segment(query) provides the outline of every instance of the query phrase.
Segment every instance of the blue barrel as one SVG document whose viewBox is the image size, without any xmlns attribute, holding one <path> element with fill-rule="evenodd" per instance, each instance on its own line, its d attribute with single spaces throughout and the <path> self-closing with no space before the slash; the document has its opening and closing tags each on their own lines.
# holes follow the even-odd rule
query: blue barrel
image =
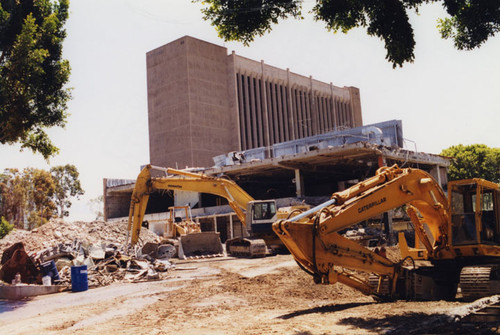
<svg viewBox="0 0 500 335">
<path fill-rule="evenodd" d="M 85 291 L 88 290 L 88 282 L 87 265 L 83 265 L 79 266 L 72 266 L 71 269 L 71 275 L 72 291 L 75 292 Z"/>
<path fill-rule="evenodd" d="M 51 277 L 52 281 L 52 282 L 59 281 L 60 279 L 56 265 L 54 261 L 55 260 L 52 260 L 41 264 L 41 267 L 43 276 L 47 276 Z"/>
</svg>

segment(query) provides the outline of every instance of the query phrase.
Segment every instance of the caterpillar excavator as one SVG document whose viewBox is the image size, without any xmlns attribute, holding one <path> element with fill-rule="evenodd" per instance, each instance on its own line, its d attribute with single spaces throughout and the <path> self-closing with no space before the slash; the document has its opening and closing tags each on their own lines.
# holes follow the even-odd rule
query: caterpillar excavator
<svg viewBox="0 0 500 335">
<path fill-rule="evenodd" d="M 481 179 L 472 179 L 448 182 L 448 197 L 437 182 L 425 171 L 408 168 L 402 169 L 396 166 L 380 168 L 374 176 L 347 189 L 333 194 L 329 201 L 290 219 L 281 220 L 273 224 L 273 229 L 289 250 L 301 268 L 312 276 L 315 283 L 332 284 L 339 282 L 354 288 L 379 300 L 409 299 L 424 300 L 455 299 L 459 286 L 463 298 L 469 300 L 500 293 L 500 190 L 497 184 Z M 398 234 L 402 261 L 397 262 L 391 261 L 382 254 L 364 247 L 342 236 L 339 232 L 355 224 L 400 206 L 405 206 L 415 231 L 415 247 L 409 247 L 403 233 Z"/>
<path fill-rule="evenodd" d="M 127 242 L 130 234 L 131 245 L 135 245 L 138 241 L 141 228 L 150 194 L 157 190 L 179 190 L 213 194 L 227 199 L 229 205 L 236 214 L 241 222 L 247 228 L 244 232 L 245 236 L 231 239 L 226 241 L 226 252 L 232 256 L 262 257 L 270 253 L 270 249 L 283 248 L 283 245 L 272 229 L 272 224 L 279 219 L 286 218 L 290 212 L 306 210 L 310 207 L 306 205 L 291 206 L 281 209 L 277 209 L 275 200 L 255 200 L 234 182 L 228 179 L 209 176 L 202 174 L 168 168 L 164 168 L 147 165 L 142 170 L 137 178 L 131 200 L 129 213 Z M 181 238 L 181 245 L 184 250 L 218 250 L 220 240 L 217 233 L 197 231 L 187 234 L 185 238 Z M 166 173 L 166 177 L 151 177 L 151 170 L 157 170 Z M 184 241 L 189 241 L 190 245 L 186 245 Z M 197 244 L 204 247 L 197 248 Z"/>
</svg>

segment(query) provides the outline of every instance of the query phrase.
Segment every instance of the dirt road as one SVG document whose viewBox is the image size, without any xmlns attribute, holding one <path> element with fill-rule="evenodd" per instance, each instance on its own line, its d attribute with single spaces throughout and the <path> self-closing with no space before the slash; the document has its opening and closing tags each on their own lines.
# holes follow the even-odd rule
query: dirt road
<svg viewBox="0 0 500 335">
<path fill-rule="evenodd" d="M 464 305 L 464 302 L 410 302 L 376 303 L 372 299 L 341 285 L 315 285 L 310 277 L 298 268 L 290 255 L 280 255 L 263 259 L 238 259 L 224 258 L 186 262 L 177 262 L 176 269 L 170 272 L 165 280 L 132 284 L 117 284 L 77 293 L 66 292 L 19 302 L 0 302 L 0 328 L 2 334 L 115 334 L 350 334 L 457 334 L 486 334 L 498 332 L 497 327 L 451 323 L 447 317 L 450 310 Z"/>
</svg>

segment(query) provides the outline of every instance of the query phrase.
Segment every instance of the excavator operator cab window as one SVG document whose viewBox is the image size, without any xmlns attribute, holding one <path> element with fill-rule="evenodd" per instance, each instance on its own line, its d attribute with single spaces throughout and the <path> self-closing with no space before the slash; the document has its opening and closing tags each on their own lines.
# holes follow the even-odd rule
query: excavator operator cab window
<svg viewBox="0 0 500 335">
<path fill-rule="evenodd" d="M 276 207 L 274 202 L 260 202 L 254 204 L 253 219 L 256 220 L 267 220 L 271 219 L 275 216 L 276 212 Z"/>
<path fill-rule="evenodd" d="M 499 204 L 499 191 L 484 188 L 481 194 L 481 231 L 480 235 L 482 243 L 487 244 L 496 244 L 500 242 L 499 225 L 498 218 Z"/>
<path fill-rule="evenodd" d="M 492 244 L 500 242 L 499 226 L 498 217 L 500 194 L 498 190 L 494 190 L 483 187 L 476 184 L 468 184 L 464 185 L 454 185 L 452 189 L 451 199 L 453 242 L 454 245 L 462 245 L 482 243 L 487 244 Z M 478 237 L 476 223 L 480 224 Z"/>
<path fill-rule="evenodd" d="M 452 229 L 453 245 L 458 245 L 477 244 L 477 238 L 475 218 L 475 205 L 477 185 L 475 184 L 468 184 L 464 185 L 453 185 L 451 192 Z"/>
</svg>

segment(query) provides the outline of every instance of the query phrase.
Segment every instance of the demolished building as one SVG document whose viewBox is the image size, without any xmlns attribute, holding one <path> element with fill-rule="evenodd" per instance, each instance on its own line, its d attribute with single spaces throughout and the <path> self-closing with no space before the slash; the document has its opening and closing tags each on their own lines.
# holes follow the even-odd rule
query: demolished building
<svg viewBox="0 0 500 335">
<path fill-rule="evenodd" d="M 374 174 L 379 167 L 396 164 L 402 167 L 413 167 L 427 171 L 444 187 L 447 182 L 446 173 L 449 162 L 447 158 L 436 155 L 411 151 L 403 148 L 402 125 L 401 121 L 394 120 L 337 132 L 332 132 L 293 141 L 279 143 L 269 148 L 264 147 L 238 152 L 232 152 L 214 157 L 215 166 L 196 169 L 208 175 L 217 176 L 224 175 L 235 181 L 255 199 L 276 199 L 279 207 L 304 202 L 314 205 L 326 200 L 332 193 L 342 190 Z M 167 210 L 169 206 L 191 205 L 193 214 L 201 224 L 203 230 L 220 232 L 222 240 L 243 235 L 241 224 L 224 199 L 209 195 L 182 191 L 167 192 L 152 194 L 149 201 L 146 218 L 151 225 L 150 229 L 160 232 L 167 217 Z M 107 220 L 127 218 L 135 180 L 121 180 L 105 179 L 104 183 L 105 213 Z"/>
<path fill-rule="evenodd" d="M 447 158 L 405 149 L 402 120 L 394 120 L 363 126 L 359 88 L 353 87 L 340 87 L 282 69 L 228 52 L 227 48 L 185 36 L 147 53 L 148 105 L 150 160 L 151 165 L 177 168 L 187 166 L 211 176 L 226 176 L 237 183 L 255 199 L 276 199 L 278 207 L 304 202 L 313 205 L 321 202 L 332 194 L 374 174 L 379 167 L 397 164 L 401 167 L 416 167 L 430 172 L 442 186 L 446 184 L 446 172 L 449 162 Z M 160 233 L 167 217 L 168 207 L 188 205 L 204 231 L 218 231 L 222 240 L 243 235 L 241 224 L 224 199 L 211 195 L 177 191 L 163 191 L 151 195 L 146 213 L 151 229 Z M 128 218 L 131 195 L 135 180 L 104 179 L 104 213 L 107 220 Z"/>
</svg>

